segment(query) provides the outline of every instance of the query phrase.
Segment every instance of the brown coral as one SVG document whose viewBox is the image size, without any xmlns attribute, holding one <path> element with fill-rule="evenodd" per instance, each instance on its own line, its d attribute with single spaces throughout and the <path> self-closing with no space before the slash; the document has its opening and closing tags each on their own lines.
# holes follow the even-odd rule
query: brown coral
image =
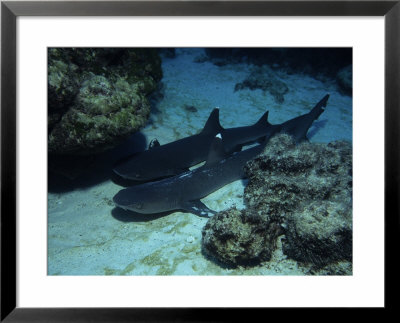
<svg viewBox="0 0 400 323">
<path fill-rule="evenodd" d="M 249 183 L 245 190 L 245 199 L 249 207 L 257 209 L 260 213 L 271 218 L 280 219 L 286 228 L 283 250 L 286 255 L 293 259 L 319 266 L 339 260 L 351 260 L 352 250 L 352 152 L 350 143 L 339 141 L 328 144 L 313 144 L 306 142 L 296 146 L 290 137 L 286 135 L 280 135 L 271 139 L 264 152 L 246 165 L 246 172 L 249 177 Z"/>
<path fill-rule="evenodd" d="M 158 81 L 162 78 L 161 61 L 156 49 L 92 48 L 50 48 L 48 52 L 49 63 L 48 74 L 48 121 L 48 149 L 51 154 L 91 154 L 101 152 L 113 147 L 125 138 L 145 125 L 150 112 L 150 105 L 148 99 L 148 95 L 157 88 Z"/>
<path fill-rule="evenodd" d="M 263 261 L 268 261 L 271 257 L 272 252 L 276 247 L 276 238 L 281 233 L 280 226 L 269 221 L 255 212 L 250 212 L 247 210 L 239 210 L 233 208 L 217 214 L 208 221 L 202 232 L 202 243 L 203 253 L 208 256 L 221 263 L 230 267 L 255 265 Z"/>
<path fill-rule="evenodd" d="M 288 257 L 301 262 L 313 265 L 315 270 L 339 261 L 351 261 L 352 257 L 352 152 L 350 143 L 339 141 L 328 144 L 313 144 L 306 142 L 297 145 L 289 135 L 278 135 L 272 138 L 261 155 L 246 164 L 245 170 L 249 180 L 244 197 L 248 209 L 240 211 L 232 209 L 219 213 L 209 220 L 203 230 L 203 250 L 205 254 L 221 263 L 231 266 L 243 265 L 248 266 L 269 260 L 272 252 L 276 247 L 276 238 L 284 232 L 283 251 Z"/>
</svg>

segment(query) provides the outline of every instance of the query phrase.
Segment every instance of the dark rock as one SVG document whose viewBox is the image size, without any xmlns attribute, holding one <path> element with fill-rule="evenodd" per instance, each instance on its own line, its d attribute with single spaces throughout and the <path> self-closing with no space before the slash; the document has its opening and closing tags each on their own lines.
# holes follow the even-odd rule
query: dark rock
<svg viewBox="0 0 400 323">
<path fill-rule="evenodd" d="M 245 62 L 260 66 L 265 65 L 284 70 L 290 74 L 298 73 L 310 75 L 317 78 L 326 78 L 334 79 L 340 69 L 352 64 L 352 48 L 206 48 L 205 52 L 209 58 L 210 61 L 219 66 L 230 64 L 235 64 Z"/>
<path fill-rule="evenodd" d="M 299 261 L 312 264 L 317 267 L 319 267 L 342 260 L 352 261 L 352 226 L 351 222 L 352 214 L 351 205 L 344 203 L 325 201 L 316 201 L 311 203 L 300 210 L 296 212 L 292 212 L 287 215 L 287 227 L 286 238 L 283 244 L 283 250 L 286 255 L 291 258 Z"/>
<path fill-rule="evenodd" d="M 352 263 L 348 261 L 336 261 L 338 262 L 331 263 L 326 265 L 322 267 L 314 267 L 310 268 L 310 270 L 308 274 L 313 275 L 326 275 L 324 276 L 332 275 L 336 276 L 351 275 L 352 273 Z"/>
<path fill-rule="evenodd" d="M 189 112 L 193 112 L 193 113 L 198 111 L 196 107 L 192 105 L 184 104 L 184 109 Z"/>
<path fill-rule="evenodd" d="M 234 208 L 219 213 L 212 217 L 207 223 L 203 229 L 202 234 L 202 249 L 204 254 L 214 260 L 228 267 L 247 266 L 252 266 L 258 264 L 262 261 L 268 261 L 271 257 L 271 253 L 276 247 L 276 238 L 281 232 L 281 227 L 276 223 L 272 222 L 256 213 L 248 210 L 241 211 Z"/>
<path fill-rule="evenodd" d="M 145 125 L 150 111 L 148 95 L 157 88 L 157 84 L 162 77 L 161 62 L 156 49 L 134 49 L 112 48 L 105 49 L 89 48 L 49 48 L 48 53 L 48 146 L 48 151 L 52 154 L 90 154 L 102 152 L 113 147 L 125 138 Z"/>
<path fill-rule="evenodd" d="M 318 267 L 340 260 L 352 260 L 352 149 L 350 143 L 342 141 L 338 141 L 328 144 L 313 144 L 305 142 L 296 146 L 292 138 L 287 135 L 279 135 L 272 138 L 262 154 L 246 165 L 246 172 L 249 178 L 249 183 L 245 190 L 245 200 L 249 208 L 257 210 L 261 216 L 268 217 L 273 221 L 280 221 L 285 227 L 285 237 L 283 245 L 283 252 L 289 257 L 299 261 L 312 264 Z"/>
<path fill-rule="evenodd" d="M 247 88 L 251 90 L 260 89 L 271 94 L 274 98 L 276 102 L 280 104 L 284 102 L 284 95 L 290 90 L 287 86 L 283 81 L 279 80 L 275 74 L 272 69 L 267 66 L 261 66 L 253 69 L 249 76 L 243 81 L 235 85 L 235 91 L 241 90 Z"/>
</svg>

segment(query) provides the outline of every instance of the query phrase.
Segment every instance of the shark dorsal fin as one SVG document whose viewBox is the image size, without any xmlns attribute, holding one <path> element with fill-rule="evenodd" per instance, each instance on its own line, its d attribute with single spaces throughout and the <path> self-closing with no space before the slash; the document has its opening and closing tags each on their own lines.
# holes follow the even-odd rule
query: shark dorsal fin
<svg viewBox="0 0 400 323">
<path fill-rule="evenodd" d="M 269 111 L 266 111 L 262 116 L 256 123 L 257 126 L 262 126 L 271 125 L 268 121 L 268 119 Z"/>
<path fill-rule="evenodd" d="M 209 117 L 201 133 L 205 134 L 208 133 L 215 133 L 219 132 L 223 129 L 219 121 L 219 108 L 214 108 Z"/>
<path fill-rule="evenodd" d="M 214 138 L 211 144 L 207 159 L 205 165 L 209 166 L 217 163 L 223 159 L 226 158 L 226 154 L 223 147 L 222 137 L 220 133 L 218 133 Z"/>
</svg>

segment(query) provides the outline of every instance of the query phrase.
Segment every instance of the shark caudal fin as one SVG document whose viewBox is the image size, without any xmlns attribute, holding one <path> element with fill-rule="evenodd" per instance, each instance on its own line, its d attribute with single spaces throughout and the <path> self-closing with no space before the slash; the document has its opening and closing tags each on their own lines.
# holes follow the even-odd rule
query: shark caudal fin
<svg viewBox="0 0 400 323">
<path fill-rule="evenodd" d="M 281 128 L 280 132 L 286 133 L 290 135 L 295 139 L 296 143 L 303 141 L 308 139 L 306 135 L 309 129 L 315 120 L 325 111 L 324 108 L 326 105 L 330 94 L 326 94 L 322 100 L 320 100 L 310 112 L 297 117 L 287 121 L 281 124 Z"/>
<path fill-rule="evenodd" d="M 320 100 L 310 112 L 310 115 L 312 115 L 314 119 L 315 120 L 319 118 L 319 117 L 325 110 L 324 108 L 326 107 L 328 99 L 329 99 L 329 94 L 328 94 L 324 96 L 324 98 Z"/>
<path fill-rule="evenodd" d="M 214 108 L 209 117 L 201 133 L 205 134 L 210 133 L 217 133 L 223 130 L 222 126 L 220 125 L 219 118 L 219 108 Z"/>
</svg>

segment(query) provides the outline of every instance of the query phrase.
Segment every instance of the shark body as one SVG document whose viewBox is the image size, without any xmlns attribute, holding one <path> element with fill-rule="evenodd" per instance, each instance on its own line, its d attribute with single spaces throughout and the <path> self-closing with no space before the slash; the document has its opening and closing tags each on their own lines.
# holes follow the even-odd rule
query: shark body
<svg viewBox="0 0 400 323">
<path fill-rule="evenodd" d="M 211 113 L 202 131 L 198 134 L 191 136 L 163 145 L 157 145 L 127 160 L 114 168 L 114 172 L 123 178 L 131 180 L 142 181 L 148 181 L 170 176 L 177 175 L 186 171 L 191 167 L 206 160 L 213 139 L 218 133 L 222 134 L 224 150 L 228 154 L 241 149 L 243 145 L 250 143 L 264 137 L 270 137 L 279 130 L 279 126 L 271 125 L 268 121 L 268 110 L 253 126 L 248 126 L 224 129 L 220 124 L 219 119 L 219 109 L 215 108 Z"/>
<path fill-rule="evenodd" d="M 223 136 L 219 133 L 214 137 L 210 146 L 207 160 L 205 165 L 191 171 L 187 171 L 175 176 L 158 181 L 138 185 L 127 188 L 120 191 L 114 196 L 113 200 L 116 206 L 128 210 L 146 214 L 158 213 L 176 210 L 185 210 L 203 217 L 215 213 L 200 201 L 200 199 L 228 184 L 245 176 L 244 169 L 245 164 L 263 151 L 268 140 L 254 147 L 227 156 Z M 329 96 L 325 96 L 310 112 L 306 114 L 286 122 L 287 127 L 279 127 L 279 131 L 292 135 L 297 142 L 306 139 L 306 134 L 312 123 L 323 111 Z"/>
<path fill-rule="evenodd" d="M 114 196 L 113 200 L 116 206 L 128 210 L 146 214 L 158 213 L 175 210 L 184 210 L 202 216 L 207 216 L 214 213 L 203 204 L 200 199 L 215 191 L 221 187 L 236 180 L 244 177 L 244 166 L 248 160 L 252 159 L 262 152 L 265 144 L 255 146 L 255 147 L 236 153 L 226 159 L 221 137 L 218 133 L 212 144 L 206 164 L 198 168 L 191 171 L 187 171 L 179 175 L 163 179 L 159 181 L 145 183 L 127 188 L 120 191 Z"/>
</svg>

